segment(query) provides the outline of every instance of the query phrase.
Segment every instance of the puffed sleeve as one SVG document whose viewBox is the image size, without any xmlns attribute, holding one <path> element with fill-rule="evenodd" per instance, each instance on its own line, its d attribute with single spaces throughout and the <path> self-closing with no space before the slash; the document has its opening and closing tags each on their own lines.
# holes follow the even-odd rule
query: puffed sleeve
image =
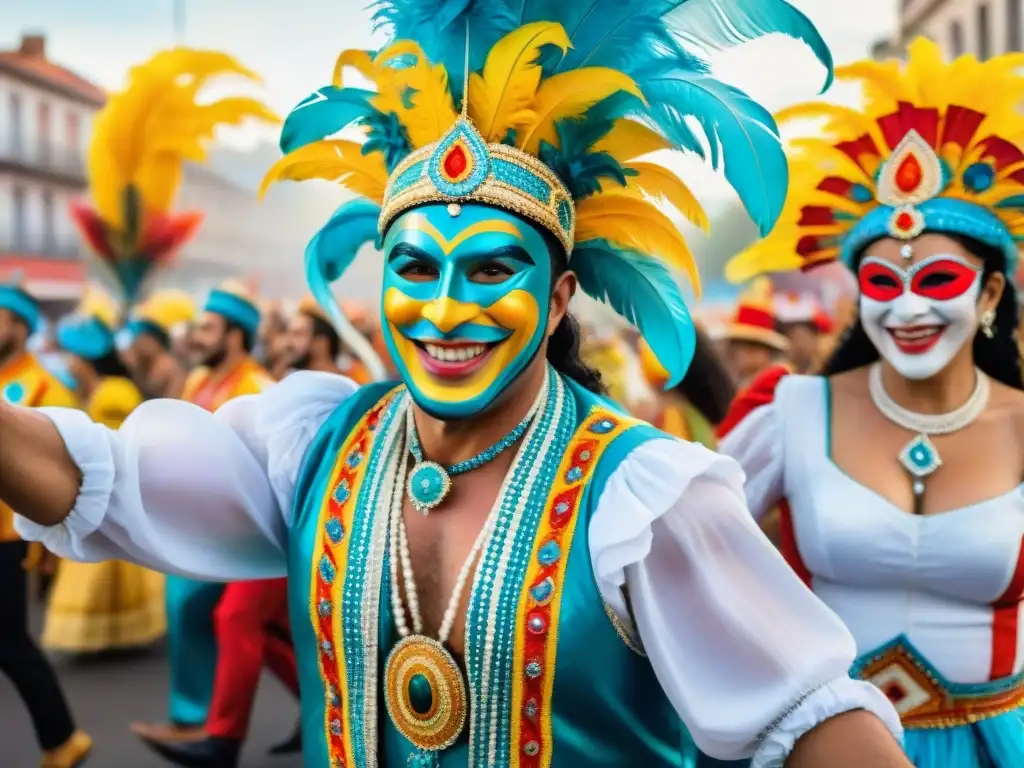
<svg viewBox="0 0 1024 768">
<path fill-rule="evenodd" d="M 214 413 L 175 399 L 144 402 L 116 431 L 92 422 L 81 412 L 59 408 L 39 409 L 54 423 L 84 478 L 72 513 L 58 526 L 43 527 L 18 517 L 16 529 L 27 540 L 37 540 L 62 557 L 93 562 L 113 558 L 135 562 L 148 568 L 202 579 L 239 580 L 277 577 L 284 574 L 288 519 L 299 468 L 306 449 L 329 414 L 357 389 L 354 383 L 343 377 L 319 373 L 297 373 L 261 394 L 236 398 Z"/>
<path fill-rule="evenodd" d="M 838 617 L 806 588 L 756 526 L 744 503 L 742 472 L 735 461 L 681 440 L 657 439 L 643 444 L 629 454 L 607 481 L 590 524 L 589 535 L 594 572 L 604 598 L 626 626 L 636 633 L 664 690 L 702 751 L 723 761 L 753 757 L 753 768 L 780 768 L 801 736 L 828 718 L 855 709 L 866 709 L 879 716 L 898 739 L 901 734 L 899 719 L 888 699 L 871 684 L 849 679 L 848 670 L 856 655 L 854 639 Z"/>
<path fill-rule="evenodd" d="M 783 444 L 777 408 L 774 404 L 767 404 L 750 413 L 730 432 L 719 442 L 718 451 L 738 462 L 745 475 L 744 489 L 749 510 L 755 521 L 759 521 L 782 500 L 784 493 L 784 461 Z"/>
</svg>

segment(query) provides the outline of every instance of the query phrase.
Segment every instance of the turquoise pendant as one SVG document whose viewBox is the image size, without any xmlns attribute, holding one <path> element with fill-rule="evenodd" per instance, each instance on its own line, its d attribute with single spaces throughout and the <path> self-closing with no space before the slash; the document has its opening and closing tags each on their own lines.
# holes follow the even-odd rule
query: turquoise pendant
<svg viewBox="0 0 1024 768">
<path fill-rule="evenodd" d="M 408 759 L 407 764 L 408 768 L 439 768 L 440 764 L 438 753 L 434 752 L 425 752 L 421 751 L 411 755 Z"/>
<path fill-rule="evenodd" d="M 908 443 L 899 454 L 899 461 L 913 479 L 915 496 L 921 496 L 924 491 L 924 480 L 942 466 L 942 460 L 937 449 L 927 435 L 920 434 Z"/>
<path fill-rule="evenodd" d="M 451 480 L 446 470 L 440 465 L 434 462 L 423 461 L 415 464 L 409 476 L 407 484 L 407 494 L 411 503 L 416 510 L 425 515 L 442 503 L 451 489 Z"/>
</svg>

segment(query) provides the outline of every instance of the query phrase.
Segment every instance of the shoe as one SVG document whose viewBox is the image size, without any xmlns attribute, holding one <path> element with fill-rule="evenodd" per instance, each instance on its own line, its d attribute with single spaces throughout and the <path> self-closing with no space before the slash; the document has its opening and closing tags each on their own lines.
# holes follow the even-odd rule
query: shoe
<svg viewBox="0 0 1024 768">
<path fill-rule="evenodd" d="M 268 755 L 273 756 L 281 756 L 301 753 L 302 748 L 301 725 L 297 725 L 293 733 L 288 739 L 273 746 L 268 751 Z"/>
<path fill-rule="evenodd" d="M 242 744 L 240 740 L 212 737 L 207 737 L 198 741 L 170 743 L 146 739 L 146 743 L 156 752 L 170 762 L 188 768 L 238 768 Z"/>
<path fill-rule="evenodd" d="M 206 735 L 203 725 L 188 725 L 173 723 L 160 724 L 132 723 L 129 727 L 130 731 L 147 742 L 154 741 L 165 743 L 183 743 L 199 741 L 205 739 Z"/>
<path fill-rule="evenodd" d="M 55 749 L 44 752 L 41 768 L 76 768 L 84 763 L 93 748 L 93 741 L 87 734 L 81 731 L 75 731 L 65 743 Z"/>
</svg>

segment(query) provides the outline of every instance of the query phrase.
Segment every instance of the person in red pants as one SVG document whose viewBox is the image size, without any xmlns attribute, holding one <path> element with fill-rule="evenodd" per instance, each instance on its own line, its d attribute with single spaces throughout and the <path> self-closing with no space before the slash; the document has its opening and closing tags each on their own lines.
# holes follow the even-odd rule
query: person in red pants
<svg viewBox="0 0 1024 768">
<path fill-rule="evenodd" d="M 247 733 L 262 670 L 265 665 L 298 699 L 298 674 L 294 652 L 289 637 L 287 607 L 287 584 L 285 578 L 232 583 L 227 586 L 214 615 L 218 649 L 213 698 L 205 728 L 206 738 L 190 742 L 164 742 L 150 739 L 149 743 L 157 752 L 175 764 L 197 768 L 236 768 Z M 291 738 L 278 752 L 286 751 L 293 744 Z"/>
</svg>

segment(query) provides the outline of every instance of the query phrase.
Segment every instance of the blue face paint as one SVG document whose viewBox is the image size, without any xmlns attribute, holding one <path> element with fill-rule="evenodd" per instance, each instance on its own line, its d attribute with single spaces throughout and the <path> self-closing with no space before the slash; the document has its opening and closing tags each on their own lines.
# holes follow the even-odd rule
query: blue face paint
<svg viewBox="0 0 1024 768">
<path fill-rule="evenodd" d="M 532 360 L 545 337 L 552 279 L 550 255 L 546 241 L 534 227 L 510 213 L 480 204 L 466 204 L 454 216 L 447 205 L 437 204 L 409 210 L 394 221 L 384 240 L 385 265 L 381 324 L 388 349 L 415 402 L 441 419 L 464 419 L 487 409 Z"/>
</svg>

